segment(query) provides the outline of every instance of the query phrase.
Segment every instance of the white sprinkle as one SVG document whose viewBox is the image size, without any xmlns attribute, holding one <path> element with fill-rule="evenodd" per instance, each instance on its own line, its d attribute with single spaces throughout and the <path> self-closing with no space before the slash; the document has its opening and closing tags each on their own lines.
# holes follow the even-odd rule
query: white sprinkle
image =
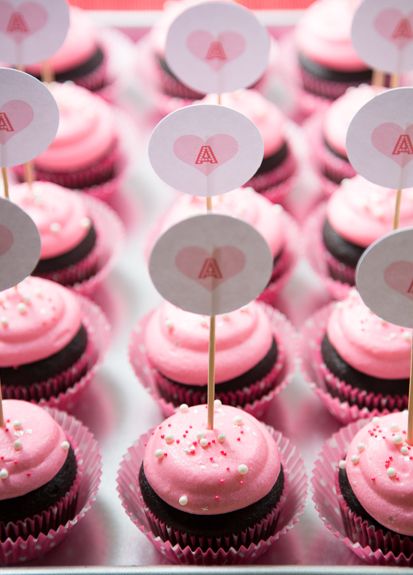
<svg viewBox="0 0 413 575">
<path fill-rule="evenodd" d="M 398 434 L 396 436 L 392 438 L 393 443 L 396 445 L 402 444 L 403 443 L 403 439 L 402 435 Z"/>
<path fill-rule="evenodd" d="M 214 402 L 214 406 L 215 408 L 219 408 L 222 407 L 222 401 L 219 399 L 215 399 Z"/>
<path fill-rule="evenodd" d="M 247 465 L 245 464 L 240 464 L 238 467 L 238 472 L 242 475 L 246 475 L 248 473 L 249 469 Z"/>
<path fill-rule="evenodd" d="M 66 440 L 65 440 L 61 443 L 61 447 L 64 451 L 68 451 L 70 448 L 70 443 Z"/>
<path fill-rule="evenodd" d="M 234 425 L 241 426 L 243 425 L 243 420 L 241 416 L 236 416 L 233 420 Z"/>
<path fill-rule="evenodd" d="M 9 323 L 8 319 L 6 317 L 2 316 L 0 319 L 1 325 L 4 327 L 8 327 Z"/>
<path fill-rule="evenodd" d="M 399 431 L 400 428 L 399 427 L 397 424 L 392 424 L 390 428 L 390 429 L 392 432 L 396 432 Z"/>
<path fill-rule="evenodd" d="M 22 429 L 23 425 L 21 421 L 19 420 L 14 420 L 12 423 L 13 428 L 17 430 Z"/>
<path fill-rule="evenodd" d="M 25 303 L 21 302 L 17 304 L 17 309 L 20 315 L 25 315 L 27 312 L 27 305 Z"/>
<path fill-rule="evenodd" d="M 192 445 L 187 446 L 189 447 L 184 448 L 184 452 L 188 454 L 188 453 L 191 454 L 195 452 L 195 447 Z"/>
<path fill-rule="evenodd" d="M 4 480 L 8 478 L 9 477 L 9 473 L 8 473 L 7 469 L 3 468 L 0 471 L 0 479 Z"/>
<path fill-rule="evenodd" d="M 164 451 L 161 449 L 157 449 L 154 454 L 156 458 L 160 459 L 164 457 Z"/>
<path fill-rule="evenodd" d="M 201 438 L 199 442 L 201 446 L 202 447 L 206 448 L 208 444 L 208 440 L 204 437 L 202 438 Z"/>
<path fill-rule="evenodd" d="M 390 478 L 395 476 L 396 474 L 396 470 L 392 467 L 390 467 L 387 469 L 387 473 Z"/>
<path fill-rule="evenodd" d="M 404 331 L 401 335 L 404 340 L 406 341 L 410 341 L 411 339 L 411 335 L 409 331 Z"/>
<path fill-rule="evenodd" d="M 339 463 L 339 468 L 343 470 L 346 468 L 346 461 L 344 460 L 340 460 Z"/>
<path fill-rule="evenodd" d="M 22 450 L 23 446 L 22 441 L 20 440 L 15 440 L 14 444 L 14 448 L 17 452 L 18 451 Z"/>
<path fill-rule="evenodd" d="M 207 320 L 203 319 L 200 323 L 201 327 L 206 328 L 210 327 L 209 326 L 209 322 Z"/>
<path fill-rule="evenodd" d="M 360 459 L 358 455 L 352 455 L 351 458 L 352 463 L 355 465 L 357 465 L 359 463 Z"/>
<path fill-rule="evenodd" d="M 400 450 L 403 455 L 407 455 L 409 452 L 409 450 L 407 446 L 402 446 Z"/>
<path fill-rule="evenodd" d="M 196 438 L 197 436 L 198 441 L 199 440 L 205 437 L 205 432 L 198 432 Z"/>
<path fill-rule="evenodd" d="M 179 406 L 179 411 L 182 413 L 187 413 L 189 411 L 189 407 L 188 405 L 184 403 Z"/>
<path fill-rule="evenodd" d="M 226 437 L 224 433 L 220 433 L 218 436 L 218 440 L 221 444 L 222 443 L 225 441 Z"/>
<path fill-rule="evenodd" d="M 179 499 L 179 504 L 182 506 L 186 506 L 188 503 L 188 497 L 185 495 L 181 495 Z"/>
<path fill-rule="evenodd" d="M 61 230 L 61 224 L 58 222 L 54 222 L 50 224 L 50 231 L 54 234 L 56 234 L 60 232 Z"/>
<path fill-rule="evenodd" d="M 174 328 L 174 325 L 172 321 L 168 319 L 165 320 L 165 325 L 169 332 L 172 332 Z"/>
<path fill-rule="evenodd" d="M 357 448 L 360 453 L 364 451 L 365 449 L 365 444 L 363 443 L 359 443 L 357 446 Z"/>
<path fill-rule="evenodd" d="M 380 419 L 380 418 L 376 416 L 377 417 L 373 417 L 372 422 L 375 424 L 379 423 Z"/>
<path fill-rule="evenodd" d="M 88 229 L 91 227 L 91 222 L 90 218 L 86 217 L 85 217 L 83 218 L 82 218 L 80 223 L 83 228 Z"/>
<path fill-rule="evenodd" d="M 165 440 L 167 444 L 172 444 L 174 441 L 174 436 L 171 434 L 169 434 L 165 436 Z"/>
</svg>

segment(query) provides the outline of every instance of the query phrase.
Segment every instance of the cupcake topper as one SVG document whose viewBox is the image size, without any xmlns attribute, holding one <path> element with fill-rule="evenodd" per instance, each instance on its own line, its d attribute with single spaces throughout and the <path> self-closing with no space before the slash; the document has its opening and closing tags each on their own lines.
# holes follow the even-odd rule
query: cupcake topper
<svg viewBox="0 0 413 575">
<path fill-rule="evenodd" d="M 392 74 L 391 86 L 396 87 L 401 74 L 413 69 L 413 0 L 364 0 L 359 7 L 353 19 L 352 34 L 353 44 L 360 58 L 377 71 L 382 71 Z"/>
<path fill-rule="evenodd" d="M 413 329 L 413 227 L 392 232 L 377 241 L 366 250 L 360 260 L 356 272 L 356 284 L 364 303 L 377 315 L 386 321 L 401 326 Z M 413 336 L 411 342 L 411 360 L 408 411 L 408 433 L 407 440 L 409 444 L 413 446 Z"/>
<path fill-rule="evenodd" d="M 167 64 L 174 74 L 186 85 L 194 90 L 204 94 L 211 93 L 219 94 L 251 86 L 261 78 L 268 65 L 270 42 L 268 33 L 251 12 L 237 4 L 216 1 L 197 4 L 181 13 L 171 24 L 166 41 L 165 56 Z"/>
<path fill-rule="evenodd" d="M 397 229 L 399 225 L 402 189 L 413 185 L 413 88 L 399 88 L 379 94 L 360 109 L 353 119 L 348 129 L 346 145 L 349 159 L 355 170 L 370 181 L 379 185 L 397 190 L 393 229 Z"/>
</svg>

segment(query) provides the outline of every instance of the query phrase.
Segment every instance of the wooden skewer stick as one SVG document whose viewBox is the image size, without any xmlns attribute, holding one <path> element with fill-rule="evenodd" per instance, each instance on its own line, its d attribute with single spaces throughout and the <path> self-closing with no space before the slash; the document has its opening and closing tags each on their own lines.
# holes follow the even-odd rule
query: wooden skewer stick
<svg viewBox="0 0 413 575">
<path fill-rule="evenodd" d="M 411 354 L 410 373 L 409 389 L 408 410 L 408 424 L 407 437 L 407 441 L 409 445 L 413 445 L 413 331 L 412 334 Z"/>
<path fill-rule="evenodd" d="M 401 198 L 402 200 L 402 189 L 398 189 L 396 195 L 396 200 L 394 216 L 393 221 L 393 229 L 395 230 L 399 228 L 400 220 Z"/>
<path fill-rule="evenodd" d="M 385 75 L 382 71 L 374 69 L 372 77 L 372 85 L 376 87 L 384 87 Z"/>
<path fill-rule="evenodd" d="M 32 163 L 31 161 L 24 164 L 24 168 L 25 180 L 29 188 L 30 192 L 32 192 L 33 183 L 34 179 L 34 175 L 33 162 Z"/>
<path fill-rule="evenodd" d="M 398 74 L 392 74 L 390 80 L 390 87 L 393 88 L 397 88 L 399 84 L 399 78 Z"/>
<path fill-rule="evenodd" d="M 7 168 L 3 167 L 1 168 L 3 183 L 4 193 L 4 197 L 7 199 L 9 199 L 9 185 L 7 172 Z"/>
<path fill-rule="evenodd" d="M 41 72 L 41 76 L 42 82 L 46 83 L 50 83 L 54 82 L 55 78 L 55 76 L 52 68 L 48 62 L 46 62 L 42 65 Z"/>
</svg>

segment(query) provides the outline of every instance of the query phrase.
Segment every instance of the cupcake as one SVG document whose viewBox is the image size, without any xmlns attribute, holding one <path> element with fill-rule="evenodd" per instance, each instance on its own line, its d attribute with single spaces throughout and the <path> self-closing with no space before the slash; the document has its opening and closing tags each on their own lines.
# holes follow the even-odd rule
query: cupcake
<svg viewBox="0 0 413 575">
<path fill-rule="evenodd" d="M 98 91 L 104 88 L 111 80 L 108 74 L 108 58 L 105 47 L 101 42 L 90 18 L 85 11 L 71 6 L 70 13 L 70 26 L 65 41 L 59 50 L 47 61 L 47 65 L 50 69 L 56 82 L 73 82 L 91 91 Z M 40 79 L 42 71 L 42 64 L 29 65 L 25 70 Z"/>
<path fill-rule="evenodd" d="M 50 88 L 59 108 L 60 120 L 57 136 L 48 149 L 33 160 L 37 180 L 49 181 L 70 189 L 77 189 L 104 200 L 116 192 L 120 188 L 124 165 L 124 156 L 121 150 L 120 135 L 114 112 L 106 102 L 85 89 L 73 84 L 52 84 Z M 20 182 L 24 180 L 23 168 L 19 167 L 17 172 Z"/>
<path fill-rule="evenodd" d="M 56 530 L 61 525 L 73 518 L 76 512 L 81 469 L 73 448 L 65 432 L 47 411 L 36 405 L 24 401 L 12 400 L 4 400 L 3 405 L 5 426 L 0 428 L 0 542 L 4 543 L 8 539 L 15 540 L 20 537 L 25 538 L 30 536 L 37 537 L 41 532 L 46 533 L 52 529 Z"/>
<path fill-rule="evenodd" d="M 95 500 L 100 481 L 101 461 L 97 444 L 90 432 L 77 420 L 63 412 L 52 409 L 44 409 L 34 404 L 16 400 L 3 400 L 4 426 L 0 428 L 0 563 L 3 567 L 36 559 L 58 545 L 87 513 Z"/>
<path fill-rule="evenodd" d="M 290 502 L 290 497 L 299 482 L 302 491 L 297 498 L 302 503 L 305 480 L 301 466 L 301 477 L 297 478 L 297 470 L 290 475 L 290 455 L 278 434 L 241 410 L 223 405 L 219 401 L 215 403 L 214 430 L 207 429 L 207 405 L 190 407 L 183 405 L 176 412 L 129 450 L 129 456 L 123 460 L 118 477 L 118 488 L 124 505 L 134 521 L 136 511 L 144 516 L 138 520 L 152 542 L 171 560 L 182 563 L 221 564 L 248 561 L 262 554 L 280 533 Z"/>
<path fill-rule="evenodd" d="M 324 100 L 333 100 L 344 94 L 348 87 L 371 82 L 371 71 L 359 57 L 352 45 L 351 36 L 352 18 L 359 3 L 346 0 L 316 0 L 304 13 L 296 28 L 295 35 L 295 44 L 302 87 L 305 92 Z"/>
<path fill-rule="evenodd" d="M 13 202 L 27 212 L 36 224 L 41 238 L 41 257 L 32 274 L 61 283 L 67 287 L 73 287 L 80 291 L 88 287 L 95 287 L 97 283 L 109 271 L 110 265 L 119 246 L 113 245 L 121 239 L 122 231 L 117 219 L 108 207 L 102 205 L 92 198 L 86 198 L 79 194 L 52 183 L 35 181 L 31 186 L 24 184 L 12 186 L 10 192 Z M 105 238 L 110 236 L 110 242 Z"/>
<path fill-rule="evenodd" d="M 313 119 L 309 120 L 308 127 L 308 133 L 314 164 L 321 180 L 323 194 L 329 196 L 339 185 L 343 179 L 355 177 L 356 173 L 348 159 L 346 148 L 346 142 L 348 127 L 358 111 L 382 90 L 368 85 L 362 85 L 355 88 L 350 88 L 323 113 Z"/>
<path fill-rule="evenodd" d="M 275 304 L 279 293 L 288 280 L 294 267 L 297 256 L 295 247 L 296 243 L 296 231 L 294 222 L 286 213 L 280 205 L 273 205 L 264 197 L 256 193 L 250 188 L 242 188 L 212 198 L 214 212 L 235 217 L 245 221 L 254 227 L 265 238 L 273 256 L 273 272 L 268 285 L 259 299 L 271 305 Z M 170 208 L 158 223 L 149 241 L 148 252 L 157 237 L 175 224 L 189 217 L 205 213 L 205 199 L 185 194 L 180 194 Z"/>
<path fill-rule="evenodd" d="M 263 160 L 255 175 L 246 185 L 251 187 L 274 203 L 283 203 L 293 187 L 294 177 L 297 173 L 297 162 L 287 132 L 287 120 L 275 104 L 265 98 L 255 90 L 241 90 L 230 94 L 225 94 L 222 98 L 222 104 L 243 114 L 253 122 L 260 132 L 264 145 L 264 155 Z M 208 103 L 215 103 L 215 96 L 209 96 L 202 101 Z"/>
<path fill-rule="evenodd" d="M 294 363 L 291 353 L 291 344 L 294 339 L 293 331 L 284 317 L 263 305 L 253 302 L 242 309 L 217 317 L 215 364 L 216 396 L 225 403 L 243 407 L 255 413 L 258 408 L 267 407 L 268 403 L 286 384 Z M 143 323 L 139 322 L 132 335 L 129 351 L 130 360 L 138 378 L 160 402 L 165 413 L 170 413 L 182 403 L 193 405 L 207 402 L 209 319 L 180 309 L 165 302 L 148 315 Z M 141 372 L 146 362 L 149 366 L 150 380 L 143 378 Z M 146 359 L 141 361 L 142 348 Z"/>
<path fill-rule="evenodd" d="M 61 395 L 73 393 L 90 379 L 99 356 L 99 352 L 94 327 L 101 329 L 102 325 L 94 326 L 89 316 L 84 314 L 82 303 L 74 293 L 54 282 L 41 278 L 29 277 L 15 287 L 4 291 L 0 295 L 0 380 L 2 384 L 3 397 L 10 399 L 23 399 L 31 401 L 55 403 Z"/>
<path fill-rule="evenodd" d="M 329 409 L 343 421 L 348 421 L 361 417 L 405 409 L 408 403 L 408 395 L 410 366 L 411 331 L 389 323 L 376 316 L 362 301 L 357 291 L 353 288 L 345 299 L 322 310 L 307 325 L 303 334 L 303 344 L 307 349 L 307 374 L 309 363 L 315 377 L 310 379 L 316 384 L 318 393 Z M 341 412 L 334 410 L 340 406 Z"/>
</svg>

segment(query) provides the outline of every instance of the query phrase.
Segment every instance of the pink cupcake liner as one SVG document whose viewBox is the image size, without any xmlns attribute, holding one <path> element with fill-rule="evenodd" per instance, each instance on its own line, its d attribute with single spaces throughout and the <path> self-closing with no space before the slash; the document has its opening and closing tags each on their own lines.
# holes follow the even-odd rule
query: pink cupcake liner
<svg viewBox="0 0 413 575">
<path fill-rule="evenodd" d="M 86 514 L 92 506 L 96 498 L 101 476 L 101 459 L 97 442 L 87 428 L 72 416 L 55 409 L 47 409 L 53 418 L 62 426 L 74 450 L 79 469 L 78 477 L 72 491 L 76 491 L 77 499 L 74 510 L 74 516 L 57 526 L 54 517 L 54 510 L 42 513 L 42 531 L 38 536 L 28 535 L 20 535 L 20 528 L 24 534 L 24 526 L 16 526 L 19 535 L 16 539 L 8 538 L 0 543 L 0 565 L 4 566 L 13 565 L 36 559 L 40 557 L 61 543 L 64 539 Z"/>
<path fill-rule="evenodd" d="M 321 98 L 329 100 L 335 100 L 344 94 L 348 88 L 359 85 L 359 82 L 343 82 L 327 81 L 307 72 L 306 70 L 299 66 L 299 70 L 302 86 L 304 90 Z"/>
<path fill-rule="evenodd" d="M 284 362 L 282 367 L 277 360 L 277 365 L 271 373 L 255 384 L 251 391 L 252 403 L 244 405 L 243 409 L 256 417 L 262 417 L 273 398 L 281 392 L 291 380 L 295 372 L 295 364 L 297 336 L 294 329 L 288 320 L 279 311 L 261 303 L 271 323 L 274 336 L 282 351 Z M 129 359 L 136 376 L 140 382 L 147 390 L 158 404 L 164 416 L 168 417 L 175 412 L 176 406 L 162 397 L 158 389 L 159 374 L 152 366 L 147 357 L 144 340 L 145 328 L 153 312 L 152 311 L 140 320 L 131 335 L 129 346 Z M 269 386 L 268 378 L 277 374 L 278 372 L 278 381 L 267 394 L 255 400 L 261 385 L 265 387 Z M 226 393 L 225 398 L 234 399 L 233 394 Z M 216 389 L 218 398 L 219 388 L 218 383 Z M 247 392 L 240 390 L 240 394 Z"/>
<path fill-rule="evenodd" d="M 295 174 L 297 170 L 297 162 L 293 153 L 290 149 L 287 157 L 281 165 L 261 175 L 255 176 L 245 184 L 245 187 L 252 187 L 259 193 L 265 193 L 268 189 L 276 187 L 283 184 Z"/>
<path fill-rule="evenodd" d="M 156 83 L 158 88 L 164 95 L 175 98 L 192 101 L 198 100 L 203 98 L 203 94 L 200 93 L 193 90 L 163 70 L 157 60 L 157 58 L 154 54 L 154 65 L 156 68 Z"/>
<path fill-rule="evenodd" d="M 361 420 L 350 424 L 332 436 L 324 445 L 314 466 L 312 479 L 313 499 L 317 512 L 328 530 L 354 552 L 359 558 L 368 563 L 378 565 L 413 566 L 413 543 L 406 541 L 406 537 L 396 535 L 392 537 L 358 517 L 348 509 L 337 489 L 338 463 L 344 457 L 355 434 L 365 425 L 366 421 Z M 404 552 L 399 551 L 402 547 Z"/>
<path fill-rule="evenodd" d="M 199 547 L 192 549 L 187 544 L 185 534 L 168 528 L 153 516 L 146 507 L 139 486 L 139 471 L 143 458 L 146 444 L 151 431 L 141 437 L 128 451 L 121 462 L 117 478 L 117 490 L 125 511 L 132 521 L 147 537 L 157 550 L 170 562 L 181 564 L 207 565 L 216 564 L 224 565 L 243 564 L 253 561 L 268 550 L 276 540 L 289 531 L 298 522 L 306 504 L 307 490 L 307 480 L 303 461 L 295 446 L 279 432 L 268 426 L 268 428 L 278 447 L 284 472 L 285 484 L 283 495 L 277 509 L 260 524 L 262 533 L 256 528 L 237 537 L 233 536 L 230 541 L 226 540 L 224 544 L 232 546 L 227 550 L 221 548 L 217 551 L 208 550 L 204 551 Z M 165 541 L 153 532 L 152 525 L 169 539 Z M 248 542 L 253 536 L 262 538 L 257 544 Z M 272 525 L 274 530 L 271 534 Z"/>
<path fill-rule="evenodd" d="M 322 205 L 317 207 L 309 217 L 305 226 L 304 241 L 304 252 L 306 257 L 314 271 L 320 278 L 328 290 L 332 298 L 337 300 L 344 299 L 352 286 L 351 284 L 331 277 L 329 267 L 330 264 L 337 275 L 341 275 L 344 278 L 350 280 L 351 276 L 346 274 L 346 269 L 351 270 L 346 266 L 338 262 L 335 268 L 332 256 L 328 257 L 327 251 L 323 245 L 322 236 L 322 226 L 325 218 L 326 210 L 326 206 Z"/>
<path fill-rule="evenodd" d="M 55 407 L 64 410 L 71 410 L 75 405 L 83 392 L 93 379 L 108 347 L 110 339 L 110 328 L 104 315 L 98 306 L 82 296 L 78 295 L 81 308 L 82 320 L 88 335 L 88 345 L 86 351 L 74 366 L 54 377 L 50 378 L 46 381 L 35 383 L 29 386 L 3 386 L 4 397 L 36 402 L 43 406 Z"/>
<path fill-rule="evenodd" d="M 261 192 L 258 192 L 274 204 L 279 204 L 283 206 L 286 210 L 290 210 L 289 200 L 290 195 L 293 191 L 297 182 L 297 178 L 294 176 L 284 182 L 277 185 L 269 188 Z"/>
<path fill-rule="evenodd" d="M 328 320 L 331 314 L 334 304 L 330 304 L 317 312 L 307 321 L 302 330 L 300 344 L 301 368 L 304 378 L 317 395 L 328 410 L 337 420 L 344 424 L 368 417 L 378 416 L 407 408 L 407 396 L 394 396 L 364 391 L 354 387 L 341 380 L 329 371 L 323 362 L 320 349 L 322 339 L 326 332 Z M 333 390 L 340 395 L 334 398 L 328 390 Z"/>
<path fill-rule="evenodd" d="M 86 196 L 81 192 L 73 192 L 80 194 L 87 208 L 87 212 L 96 230 L 96 244 L 91 253 L 83 260 L 63 270 L 49 274 L 44 274 L 43 276 L 71 288 L 79 294 L 88 296 L 92 294 L 110 273 L 123 245 L 124 239 L 124 230 L 121 221 L 112 209 L 93 197 Z"/>
</svg>

